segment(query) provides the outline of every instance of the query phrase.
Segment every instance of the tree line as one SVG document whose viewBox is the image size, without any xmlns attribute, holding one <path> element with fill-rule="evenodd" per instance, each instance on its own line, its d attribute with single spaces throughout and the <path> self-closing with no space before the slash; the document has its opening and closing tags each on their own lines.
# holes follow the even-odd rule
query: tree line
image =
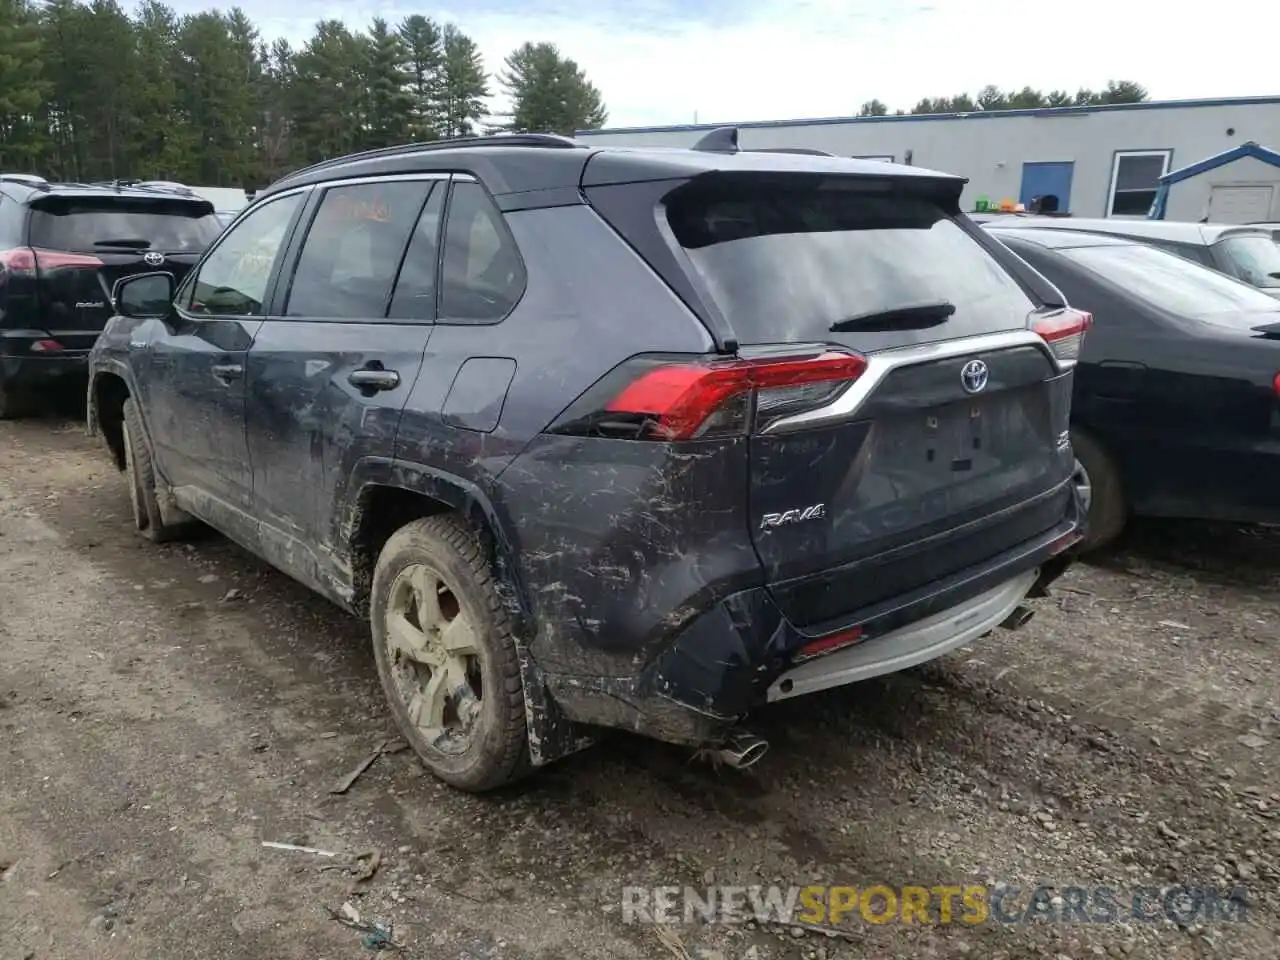
<svg viewBox="0 0 1280 960">
<path fill-rule="evenodd" d="M 950 97 L 924 98 L 908 111 L 900 109 L 892 111 L 892 115 L 910 115 L 968 113 L 982 111 L 1078 106 L 1143 102 L 1149 99 L 1148 90 L 1133 81 L 1113 81 L 1100 90 L 1080 88 L 1073 94 L 1066 90 L 1040 91 L 1027 86 L 1019 90 L 1003 90 L 993 85 L 984 86 L 975 97 L 965 93 Z M 876 98 L 862 104 L 858 116 L 886 116 L 891 112 L 886 104 Z"/>
<path fill-rule="evenodd" d="M 51 179 L 90 181 L 124 178 L 174 180 L 203 185 L 260 187 L 298 166 L 363 149 L 505 130 L 559 132 L 602 126 L 608 118 L 602 96 L 577 64 L 549 43 L 525 43 L 511 53 L 496 76 L 488 72 L 475 42 L 456 25 L 413 14 L 393 25 L 379 17 L 364 31 L 350 29 L 340 20 L 322 20 L 299 48 L 282 39 L 266 40 L 240 8 L 180 16 L 158 0 L 143 0 L 131 15 L 113 0 L 0 0 L 0 170 L 38 173 Z M 509 97 L 510 113 L 494 116 L 488 102 L 499 90 Z"/>
</svg>

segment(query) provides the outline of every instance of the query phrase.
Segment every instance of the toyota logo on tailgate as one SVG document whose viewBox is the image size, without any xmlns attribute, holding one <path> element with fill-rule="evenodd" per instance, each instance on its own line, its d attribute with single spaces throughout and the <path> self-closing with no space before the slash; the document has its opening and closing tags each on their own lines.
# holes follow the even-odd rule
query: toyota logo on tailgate
<svg viewBox="0 0 1280 960">
<path fill-rule="evenodd" d="M 982 360 L 974 359 L 965 364 L 961 372 L 961 377 L 963 388 L 967 393 L 974 394 L 981 392 L 987 386 L 989 375 L 988 367 Z"/>
<path fill-rule="evenodd" d="M 163 254 L 158 252 L 150 251 L 143 256 L 145 263 L 151 266 L 160 266 L 165 262 L 165 258 Z"/>
</svg>

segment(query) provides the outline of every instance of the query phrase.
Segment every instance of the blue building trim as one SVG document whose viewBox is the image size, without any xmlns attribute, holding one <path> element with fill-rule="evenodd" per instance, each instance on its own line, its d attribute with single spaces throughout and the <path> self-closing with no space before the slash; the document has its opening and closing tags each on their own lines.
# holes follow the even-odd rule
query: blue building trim
<svg viewBox="0 0 1280 960">
<path fill-rule="evenodd" d="M 1280 95 L 1253 97 L 1154 101 L 1136 103 L 983 111 L 979 110 L 967 113 L 854 117 L 834 117 L 784 120 L 689 124 L 605 128 L 593 130 L 577 130 L 574 135 L 595 134 L 626 134 L 700 132 L 728 126 L 744 129 L 850 124 L 920 122 L 966 119 L 988 119 L 1014 117 L 1060 117 L 1095 113 L 1152 110 L 1264 105 L 1280 105 Z"/>
<path fill-rule="evenodd" d="M 1280 167 L 1280 153 L 1264 147 L 1253 141 L 1246 141 L 1238 146 L 1164 175 L 1160 180 L 1161 184 L 1168 185 L 1180 182 L 1246 157 L 1256 159 L 1273 166 Z"/>
</svg>

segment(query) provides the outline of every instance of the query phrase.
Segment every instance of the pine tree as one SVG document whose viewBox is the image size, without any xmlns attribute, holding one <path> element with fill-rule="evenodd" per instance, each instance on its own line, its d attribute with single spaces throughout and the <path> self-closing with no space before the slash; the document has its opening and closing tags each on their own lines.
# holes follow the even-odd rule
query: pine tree
<svg viewBox="0 0 1280 960">
<path fill-rule="evenodd" d="M 418 141 L 439 139 L 444 122 L 444 77 L 443 73 L 444 57 L 442 30 L 434 21 L 421 15 L 412 15 L 400 23 L 397 32 L 405 48 L 404 66 L 408 74 L 409 91 L 412 99 L 409 120 L 410 137 Z"/>
<path fill-rule="evenodd" d="M 519 132 L 550 132 L 571 135 L 578 129 L 598 128 L 606 122 L 607 115 L 600 92 L 587 78 L 575 61 L 563 57 L 555 45 L 548 43 L 525 43 L 506 58 L 506 70 L 498 79 L 512 100 L 512 112 L 508 129 Z"/>
<path fill-rule="evenodd" d="M 485 101 L 489 94 L 488 79 L 479 50 L 474 41 L 450 23 L 444 27 L 442 40 L 443 58 L 443 79 L 441 95 L 442 132 L 445 137 L 469 136 L 475 133 L 477 123 L 487 113 Z"/>
<path fill-rule="evenodd" d="M 409 141 L 415 103 L 415 97 L 409 86 L 411 77 L 405 68 L 408 53 L 399 35 L 389 29 L 385 20 L 378 18 L 372 22 L 367 51 L 366 73 L 368 85 L 368 126 L 365 132 L 365 147 L 381 147 Z"/>
<path fill-rule="evenodd" d="M 46 146 L 47 129 L 41 122 L 40 112 L 50 85 L 43 77 L 44 65 L 42 60 L 43 44 L 36 16 L 25 0 L 0 0 L 0 169 L 32 170 Z"/>
</svg>

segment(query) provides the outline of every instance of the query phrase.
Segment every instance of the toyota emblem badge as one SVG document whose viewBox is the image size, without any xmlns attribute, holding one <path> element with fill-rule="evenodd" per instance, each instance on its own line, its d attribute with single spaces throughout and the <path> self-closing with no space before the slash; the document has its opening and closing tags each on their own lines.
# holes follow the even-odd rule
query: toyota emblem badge
<svg viewBox="0 0 1280 960">
<path fill-rule="evenodd" d="M 163 254 L 155 251 L 150 251 L 144 254 L 144 262 L 151 266 L 160 266 L 165 262 L 165 258 Z"/>
<path fill-rule="evenodd" d="M 964 390 L 971 395 L 983 391 L 987 385 L 989 377 L 989 369 L 983 360 L 974 359 L 965 364 L 961 372 L 961 379 Z"/>
</svg>

